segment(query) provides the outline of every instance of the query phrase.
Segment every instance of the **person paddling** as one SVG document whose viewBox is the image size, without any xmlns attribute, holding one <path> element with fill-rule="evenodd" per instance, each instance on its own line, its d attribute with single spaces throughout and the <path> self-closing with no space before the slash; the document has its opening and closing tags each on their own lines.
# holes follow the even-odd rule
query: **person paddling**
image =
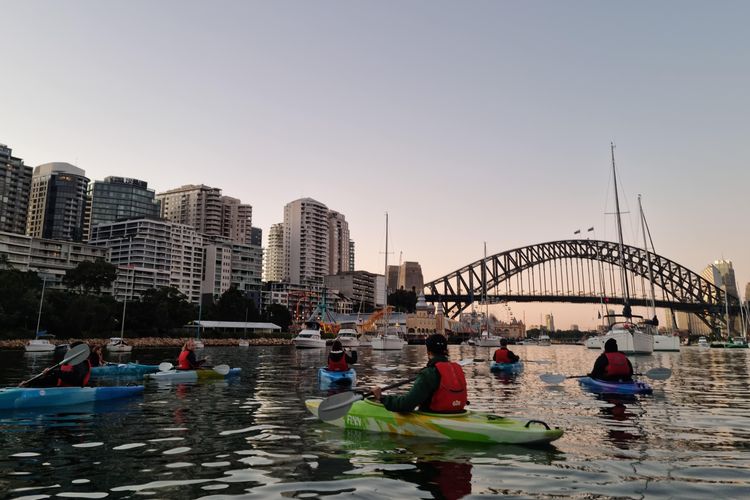
<svg viewBox="0 0 750 500">
<path fill-rule="evenodd" d="M 387 410 L 404 413 L 414 411 L 416 407 L 421 411 L 437 413 L 460 413 L 468 403 L 467 398 L 467 386 L 462 367 L 457 363 L 449 361 L 447 354 L 447 340 L 442 334 L 434 334 L 426 339 L 426 344 L 429 360 L 426 367 L 420 371 L 413 385 L 408 393 L 404 395 L 390 395 L 382 396 L 380 387 L 373 387 L 372 392 L 375 400 L 381 402 Z"/>
<path fill-rule="evenodd" d="M 337 340 L 333 342 L 331 350 L 328 356 L 327 365 L 327 369 L 330 371 L 334 371 L 338 372 L 347 371 L 350 369 L 350 365 L 356 363 L 358 358 L 357 351 L 346 352 L 343 347 L 340 341 Z"/>
<path fill-rule="evenodd" d="M 596 360 L 592 371 L 589 375 L 591 378 L 608 381 L 614 381 L 631 382 L 634 371 L 631 362 L 624 354 L 618 351 L 617 341 L 613 338 L 607 340 L 604 346 L 604 352 Z"/>
<path fill-rule="evenodd" d="M 89 359 L 85 359 L 77 364 L 66 363 L 52 369 L 48 368 L 44 370 L 39 378 L 28 383 L 23 383 L 22 386 L 37 387 L 84 387 L 88 385 L 90 377 L 91 367 Z M 70 349 L 82 344 L 82 341 L 75 341 L 70 344 Z"/>
<path fill-rule="evenodd" d="M 89 362 L 91 367 L 95 367 L 104 366 L 105 362 L 102 350 L 102 345 L 96 343 L 91 349 L 89 357 Z"/>
<path fill-rule="evenodd" d="M 177 370 L 193 370 L 200 369 L 201 367 L 206 361 L 205 359 L 201 360 L 197 360 L 194 350 L 196 346 L 192 338 L 186 341 L 178 358 L 178 363 Z"/>
<path fill-rule="evenodd" d="M 500 348 L 495 351 L 493 355 L 493 360 L 497 363 L 514 363 L 518 362 L 520 358 L 514 353 L 507 348 L 507 340 L 502 338 L 500 344 L 501 344 Z"/>
</svg>

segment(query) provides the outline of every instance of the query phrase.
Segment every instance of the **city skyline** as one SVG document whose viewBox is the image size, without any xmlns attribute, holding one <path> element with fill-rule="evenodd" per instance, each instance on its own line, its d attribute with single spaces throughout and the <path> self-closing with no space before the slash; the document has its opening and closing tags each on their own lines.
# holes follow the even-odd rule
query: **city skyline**
<svg viewBox="0 0 750 500">
<path fill-rule="evenodd" d="M 748 174 L 742 148 L 750 99 L 746 94 L 748 46 L 742 20 L 750 8 L 740 2 L 709 6 L 690 2 L 621 6 L 585 2 L 521 4 L 476 3 L 469 6 L 434 1 L 428 13 L 418 3 L 389 8 L 333 2 L 294 7 L 226 2 L 221 9 L 194 3 L 134 3 L 112 10 L 89 2 L 32 4 L 6 1 L 6 64 L 12 69 L 0 83 L 0 139 L 29 166 L 65 161 L 83 169 L 92 181 L 114 176 L 142 179 L 158 193 L 187 184 L 206 183 L 253 206 L 253 224 L 265 231 L 282 219 L 285 202 L 310 196 L 344 213 L 357 248 L 357 268 L 383 274 L 383 212 L 391 213 L 390 249 L 421 264 L 427 282 L 482 257 L 482 242 L 487 241 L 489 254 L 544 241 L 575 238 L 574 231 L 594 226 L 597 239 L 615 240 L 610 174 L 609 142 L 614 139 L 626 220 L 626 242 L 639 247 L 635 195 L 641 194 L 657 252 L 699 273 L 709 262 L 732 259 L 740 291 L 750 279 L 750 236 L 743 229 Z M 517 318 L 553 312 L 559 325 L 591 323 L 570 305 L 513 306 Z M 172 21 L 175 7 L 182 13 L 180 23 Z"/>
</svg>

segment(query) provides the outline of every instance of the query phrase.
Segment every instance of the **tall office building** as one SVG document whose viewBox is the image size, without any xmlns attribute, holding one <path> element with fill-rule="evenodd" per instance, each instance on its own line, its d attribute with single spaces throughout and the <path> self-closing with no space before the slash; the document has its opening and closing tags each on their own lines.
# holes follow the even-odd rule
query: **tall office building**
<svg viewBox="0 0 750 500">
<path fill-rule="evenodd" d="M 257 227 L 251 227 L 250 234 L 250 239 L 249 244 L 258 247 L 262 247 L 262 229 Z"/>
<path fill-rule="evenodd" d="M 389 293 L 398 290 L 399 286 L 399 280 L 400 266 L 396 265 L 389 265 L 387 269 L 387 276 L 385 277 L 387 289 Z"/>
<path fill-rule="evenodd" d="M 27 220 L 26 234 L 33 237 L 60 240 L 79 241 L 83 239 L 84 219 L 88 185 L 89 179 L 85 177 L 85 171 L 68 163 L 59 162 L 40 165 L 34 169 L 32 177 Z"/>
<path fill-rule="evenodd" d="M 350 260 L 349 250 L 350 251 L 349 227 L 344 215 L 338 212 L 330 211 L 328 213 L 329 239 L 329 275 L 335 275 L 349 270 Z"/>
<path fill-rule="evenodd" d="M 284 281 L 288 283 L 308 285 L 322 284 L 325 276 L 329 274 L 329 237 L 328 208 L 324 204 L 310 198 L 304 198 L 288 203 L 284 209 L 284 239 L 283 243 L 284 273 Z"/>
<path fill-rule="evenodd" d="M 264 268 L 264 275 L 263 280 L 267 282 L 282 282 L 284 278 L 284 247 L 283 243 L 284 233 L 284 227 L 283 223 L 278 223 L 271 226 L 268 235 L 268 244 L 265 250 L 263 262 Z"/>
<path fill-rule="evenodd" d="M 88 200 L 85 213 L 84 226 L 84 237 L 86 241 L 90 238 L 92 226 L 100 224 L 135 218 L 148 218 L 155 219 L 159 217 L 159 204 L 155 199 L 155 192 L 148 188 L 147 182 L 135 179 L 109 176 L 102 181 L 95 181 L 88 186 Z"/>
<path fill-rule="evenodd" d="M 413 262 L 405 261 L 400 267 L 398 277 L 398 288 L 409 291 L 415 290 L 420 291 L 424 288 L 423 277 L 421 266 L 418 262 Z"/>
<path fill-rule="evenodd" d="M 192 227 L 202 234 L 227 238 L 236 243 L 249 244 L 252 224 L 252 209 L 251 205 L 241 203 L 238 199 L 222 195 L 221 189 L 209 187 L 204 185 L 187 185 L 157 194 L 156 198 L 161 204 L 161 217 L 167 220 Z"/>
<path fill-rule="evenodd" d="M 32 175 L 32 168 L 24 164 L 22 159 L 14 157 L 11 149 L 4 145 L 0 144 L 0 232 L 7 232 L 19 234 L 24 234 L 26 230 L 28 204 L 30 192 Z"/>
<path fill-rule="evenodd" d="M 554 318 L 552 314 L 549 314 L 545 315 L 545 324 L 547 331 L 551 333 L 555 332 Z"/>
<path fill-rule="evenodd" d="M 713 267 L 720 280 L 714 283 L 721 288 L 726 290 L 729 295 L 739 298 L 739 294 L 732 262 L 727 260 L 718 260 L 708 267 Z"/>
</svg>

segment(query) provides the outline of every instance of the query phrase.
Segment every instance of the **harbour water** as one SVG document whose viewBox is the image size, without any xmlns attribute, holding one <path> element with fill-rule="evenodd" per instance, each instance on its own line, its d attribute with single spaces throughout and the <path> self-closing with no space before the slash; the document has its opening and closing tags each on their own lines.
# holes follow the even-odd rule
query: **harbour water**
<svg viewBox="0 0 750 500">
<path fill-rule="evenodd" d="M 662 366 L 674 370 L 671 379 L 653 382 L 654 395 L 627 398 L 599 397 L 583 391 L 574 378 L 551 388 L 538 378 L 544 372 L 575 375 L 587 372 L 598 353 L 579 346 L 518 346 L 513 350 L 527 361 L 524 372 L 515 377 L 491 375 L 485 362 L 464 367 L 469 378 L 471 407 L 504 415 L 540 419 L 566 430 L 564 437 L 547 447 L 487 446 L 398 437 L 342 430 L 311 419 L 303 404 L 305 398 L 328 395 L 319 390 L 315 370 L 325 362 L 324 351 L 297 351 L 287 346 L 204 349 L 214 362 L 243 367 L 240 380 L 191 384 L 148 384 L 142 397 L 115 403 L 46 411 L 0 412 L 0 497 L 7 498 L 289 498 L 353 497 L 358 498 L 470 498 L 476 495 L 506 495 L 522 498 L 750 498 L 750 350 L 684 348 L 679 352 L 631 358 L 639 372 Z M 424 346 L 410 346 L 399 352 L 361 350 L 362 363 L 357 367 L 359 385 L 393 382 L 416 372 L 426 361 Z M 33 357 L 20 351 L 1 351 L 0 356 L 0 385 L 10 386 L 51 364 L 51 357 Z M 124 360 L 155 363 L 176 358 L 177 350 L 140 350 Z M 491 349 L 451 345 L 452 359 L 487 358 Z M 397 366 L 392 372 L 376 371 L 374 365 Z"/>
</svg>

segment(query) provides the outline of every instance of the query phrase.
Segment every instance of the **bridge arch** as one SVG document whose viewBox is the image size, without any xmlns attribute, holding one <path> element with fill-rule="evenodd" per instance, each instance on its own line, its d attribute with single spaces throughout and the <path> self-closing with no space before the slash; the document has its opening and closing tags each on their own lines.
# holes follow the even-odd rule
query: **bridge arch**
<svg viewBox="0 0 750 500">
<path fill-rule="evenodd" d="M 579 239 L 555 241 L 530 245 L 506 251 L 478 260 L 424 285 L 425 300 L 435 303 L 440 303 L 447 316 L 455 318 L 476 300 L 486 300 L 493 303 L 502 301 L 596 303 L 606 297 L 608 304 L 624 304 L 623 284 L 620 279 L 620 248 L 618 243 L 598 240 Z M 694 313 L 705 323 L 712 327 L 719 323 L 726 324 L 725 309 L 725 291 L 691 270 L 667 258 L 637 247 L 623 245 L 623 259 L 629 282 L 633 284 L 630 304 L 647 306 L 651 301 L 643 286 L 639 297 L 637 291 L 637 281 L 652 280 L 660 296 L 655 302 L 656 307 Z M 739 309 L 739 298 L 729 294 L 729 312 L 736 314 Z"/>
</svg>

